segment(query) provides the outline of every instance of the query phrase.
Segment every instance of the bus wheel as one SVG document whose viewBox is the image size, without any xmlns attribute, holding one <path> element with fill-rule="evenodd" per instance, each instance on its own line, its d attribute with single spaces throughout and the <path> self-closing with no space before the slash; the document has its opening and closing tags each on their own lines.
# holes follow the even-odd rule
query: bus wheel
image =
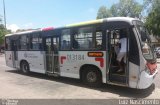
<svg viewBox="0 0 160 105">
<path fill-rule="evenodd" d="M 84 70 L 83 74 L 82 75 L 83 82 L 87 85 L 95 87 L 100 87 L 102 83 L 102 81 L 101 77 L 102 77 L 100 72 L 94 68 L 92 67 L 87 69 L 91 69 L 89 70 Z"/>
<path fill-rule="evenodd" d="M 22 61 L 21 66 L 20 64 L 21 68 L 21 71 L 25 74 L 29 74 L 30 70 L 29 72 L 30 67 L 29 69 L 29 65 L 26 61 Z"/>
</svg>

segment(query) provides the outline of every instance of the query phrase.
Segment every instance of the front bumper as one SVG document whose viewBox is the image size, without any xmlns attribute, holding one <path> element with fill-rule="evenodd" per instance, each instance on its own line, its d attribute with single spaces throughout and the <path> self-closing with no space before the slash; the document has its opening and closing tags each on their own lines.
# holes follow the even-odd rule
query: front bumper
<svg viewBox="0 0 160 105">
<path fill-rule="evenodd" d="M 140 77 L 139 81 L 137 85 L 137 88 L 140 89 L 145 89 L 151 86 L 154 80 L 154 77 L 155 79 L 157 72 L 158 74 L 158 69 L 155 69 L 157 70 L 153 73 L 155 74 L 149 75 L 146 71 L 142 71 Z"/>
</svg>

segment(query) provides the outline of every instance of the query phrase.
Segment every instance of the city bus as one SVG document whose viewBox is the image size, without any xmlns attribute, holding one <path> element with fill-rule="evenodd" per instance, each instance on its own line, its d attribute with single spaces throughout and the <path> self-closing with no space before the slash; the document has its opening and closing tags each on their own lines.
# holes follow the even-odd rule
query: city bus
<svg viewBox="0 0 160 105">
<path fill-rule="evenodd" d="M 62 27 L 55 28 L 55 27 L 44 28 L 40 29 L 5 35 L 5 51 L 6 65 L 10 67 L 15 68 L 21 71 L 25 74 L 29 74 L 31 72 L 41 73 L 58 77 L 67 77 L 71 78 L 80 79 L 86 84 L 90 86 L 99 86 L 103 83 L 133 88 L 140 89 L 145 89 L 151 86 L 155 77 L 158 72 L 157 67 L 156 57 L 154 53 L 152 44 L 148 33 L 143 23 L 139 20 L 134 18 L 124 17 L 111 17 L 113 18 L 108 18 L 90 21 L 67 25 Z M 125 34 L 126 38 L 126 49 L 125 60 L 123 57 L 120 63 L 123 68 L 123 72 L 117 72 L 120 68 L 120 67 L 117 61 L 117 49 L 123 47 L 119 42 L 122 33 Z M 125 30 L 123 32 L 120 30 Z"/>
</svg>

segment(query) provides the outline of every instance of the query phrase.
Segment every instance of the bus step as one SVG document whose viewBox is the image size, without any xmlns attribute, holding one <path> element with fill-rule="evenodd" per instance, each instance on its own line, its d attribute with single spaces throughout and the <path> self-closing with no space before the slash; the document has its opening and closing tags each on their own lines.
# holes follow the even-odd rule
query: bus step
<svg viewBox="0 0 160 105">
<path fill-rule="evenodd" d="M 59 73 L 47 73 L 48 77 L 49 76 L 59 77 L 60 76 Z"/>
<path fill-rule="evenodd" d="M 126 76 L 124 75 L 118 75 L 110 74 L 109 78 L 111 82 L 115 82 L 126 83 Z"/>
<path fill-rule="evenodd" d="M 120 76 L 126 76 L 126 74 L 124 73 L 114 73 L 111 75 Z"/>
<path fill-rule="evenodd" d="M 116 73 L 117 71 L 118 69 L 119 71 L 119 67 L 117 66 L 112 66 L 110 69 L 111 74 L 112 73 Z"/>
<path fill-rule="evenodd" d="M 110 84 L 121 86 L 127 86 L 127 84 L 125 83 L 114 81 L 109 81 L 109 85 Z"/>
</svg>

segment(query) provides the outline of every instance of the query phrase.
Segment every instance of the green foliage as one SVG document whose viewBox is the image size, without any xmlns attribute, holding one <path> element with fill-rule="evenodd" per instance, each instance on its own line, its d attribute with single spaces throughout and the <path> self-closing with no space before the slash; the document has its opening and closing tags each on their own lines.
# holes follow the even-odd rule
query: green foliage
<svg viewBox="0 0 160 105">
<path fill-rule="evenodd" d="M 2 23 L 1 17 L 0 19 L 0 45 L 3 44 L 4 40 L 4 36 L 7 34 L 11 33 L 11 31 L 6 29 Z"/>
<path fill-rule="evenodd" d="M 99 19 L 106 18 L 111 16 L 110 10 L 108 10 L 106 6 L 101 6 L 98 11 L 97 15 L 97 19 Z"/>
<path fill-rule="evenodd" d="M 0 44 L 2 44 L 4 40 L 5 30 L 4 26 L 1 24 L 0 25 Z"/>
<path fill-rule="evenodd" d="M 156 35 L 160 36 L 160 0 L 145 0 L 144 5 L 146 9 L 147 7 L 147 12 L 149 12 L 148 16 L 147 16 L 145 24 L 148 29 L 149 29 L 150 33 L 154 34 L 152 35 Z"/>
<path fill-rule="evenodd" d="M 143 6 L 139 4 L 139 3 L 134 0 L 121 0 L 117 3 L 112 5 L 110 9 L 108 9 L 104 6 L 100 7 L 97 15 L 97 19 L 109 17 L 112 17 L 110 16 L 115 17 L 121 16 L 128 17 L 126 16 L 131 17 L 135 17 L 139 18 L 141 17 L 141 13 L 143 8 Z"/>
<path fill-rule="evenodd" d="M 113 16 L 121 16 L 128 17 L 126 16 L 131 17 L 135 17 L 140 18 L 141 17 L 141 13 L 143 8 L 143 6 L 139 4 L 139 3 L 134 0 L 120 0 L 117 4 L 113 4 L 111 7 L 111 12 Z"/>
</svg>

